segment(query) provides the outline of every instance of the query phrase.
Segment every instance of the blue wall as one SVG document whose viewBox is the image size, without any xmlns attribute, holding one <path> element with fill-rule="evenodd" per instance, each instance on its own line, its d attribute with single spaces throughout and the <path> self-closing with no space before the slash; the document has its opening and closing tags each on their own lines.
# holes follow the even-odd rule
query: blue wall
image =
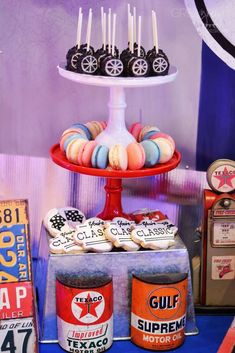
<svg viewBox="0 0 235 353">
<path fill-rule="evenodd" d="M 235 159 L 235 71 L 230 68 L 209 49 L 205 43 L 203 43 L 202 52 L 202 61 L 201 84 L 200 100 L 198 126 L 197 146 L 196 167 L 197 170 L 206 170 L 213 161 L 220 158 Z"/>
</svg>

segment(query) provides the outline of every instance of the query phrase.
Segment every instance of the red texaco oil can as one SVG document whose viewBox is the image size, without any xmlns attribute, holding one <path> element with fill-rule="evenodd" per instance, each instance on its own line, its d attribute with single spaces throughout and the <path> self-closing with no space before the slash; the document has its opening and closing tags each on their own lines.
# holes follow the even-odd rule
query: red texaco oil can
<svg viewBox="0 0 235 353">
<path fill-rule="evenodd" d="M 112 278 L 104 274 L 84 276 L 72 275 L 67 275 L 58 274 L 56 280 L 56 297 L 57 317 L 58 337 L 59 345 L 65 350 L 69 352 L 86 353 L 95 353 L 102 352 L 109 348 L 112 344 L 113 338 L 113 305 Z"/>
<path fill-rule="evenodd" d="M 145 275 L 134 275 L 132 283 L 132 298 L 131 321 L 131 341 L 137 345 L 146 349 L 163 351 L 173 349 L 181 345 L 184 340 L 184 331 L 186 320 L 187 279 L 187 273 L 173 273 L 169 274 Z"/>
</svg>

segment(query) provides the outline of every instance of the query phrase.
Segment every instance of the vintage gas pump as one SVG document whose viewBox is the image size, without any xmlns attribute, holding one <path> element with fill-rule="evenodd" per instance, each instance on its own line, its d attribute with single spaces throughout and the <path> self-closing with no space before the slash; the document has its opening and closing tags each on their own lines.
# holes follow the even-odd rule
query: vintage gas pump
<svg viewBox="0 0 235 353">
<path fill-rule="evenodd" d="M 202 228 L 202 250 L 201 283 L 201 304 L 208 306 L 235 306 L 235 161 L 224 159 L 220 159 L 211 164 L 207 172 L 207 181 L 212 190 L 204 190 L 204 214 Z"/>
</svg>

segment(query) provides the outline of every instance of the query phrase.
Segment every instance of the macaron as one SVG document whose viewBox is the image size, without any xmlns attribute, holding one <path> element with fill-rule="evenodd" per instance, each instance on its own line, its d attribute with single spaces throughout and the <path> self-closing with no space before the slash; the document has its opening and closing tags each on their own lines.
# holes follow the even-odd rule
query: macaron
<svg viewBox="0 0 235 353">
<path fill-rule="evenodd" d="M 126 170 L 128 165 L 128 160 L 126 148 L 122 145 L 120 144 L 116 144 L 111 147 L 109 151 L 109 162 L 112 168 L 116 170 Z"/>
<path fill-rule="evenodd" d="M 87 136 L 85 132 L 80 128 L 71 127 L 67 129 L 63 132 L 62 137 L 69 133 L 75 133 L 73 134 L 78 133 L 79 133 L 83 135 L 87 138 Z"/>
<path fill-rule="evenodd" d="M 136 170 L 140 169 L 144 166 L 145 162 L 145 151 L 142 145 L 136 142 L 132 142 L 134 143 L 130 143 L 127 147 L 128 165 L 128 169 L 132 170 Z"/>
<path fill-rule="evenodd" d="M 80 150 L 81 152 L 81 156 L 78 157 L 79 164 L 86 167 L 91 167 L 92 165 L 91 158 L 92 160 L 92 155 L 94 150 L 97 145 L 97 142 L 95 141 L 88 141 L 87 143 L 83 145 L 82 149 Z M 80 153 L 79 154 L 80 156 Z"/>
<path fill-rule="evenodd" d="M 144 149 L 145 153 L 145 162 L 144 166 L 147 167 L 152 167 L 158 163 L 159 162 L 160 154 L 160 150 L 158 146 L 154 141 L 150 140 L 145 140 L 140 143 Z"/>
<path fill-rule="evenodd" d="M 138 137 L 138 141 L 141 142 L 144 138 L 145 135 L 150 132 L 160 132 L 160 129 L 158 127 L 154 126 L 146 125 L 148 126 L 144 126 L 140 132 Z"/>
<path fill-rule="evenodd" d="M 166 139 L 160 139 L 160 138 L 156 140 L 147 140 L 150 142 L 154 142 L 159 147 L 160 153 L 159 163 L 165 163 L 169 161 L 172 157 L 174 153 L 174 151 L 170 142 Z M 143 141 L 146 142 L 148 141 Z"/>
<path fill-rule="evenodd" d="M 79 134 L 73 134 L 75 135 L 68 136 L 65 140 L 62 146 L 62 150 L 65 151 L 66 151 L 68 145 L 72 140 L 81 139 L 86 140 L 86 139 L 83 135 Z"/>
<path fill-rule="evenodd" d="M 149 139 L 151 139 L 152 136 L 157 134 L 159 132 L 154 131 L 150 131 L 145 134 L 144 135 L 142 139 L 142 141 Z"/>
<path fill-rule="evenodd" d="M 137 142 L 138 140 L 138 138 L 139 134 L 143 127 L 140 123 L 136 122 L 138 123 L 134 123 L 130 126 L 129 131 L 134 137 L 136 140 Z"/>
<path fill-rule="evenodd" d="M 106 169 L 108 164 L 108 159 L 109 149 L 107 146 L 103 145 L 97 145 L 94 149 L 92 154 L 91 163 L 93 168 Z"/>
<path fill-rule="evenodd" d="M 84 139 L 88 140 L 86 135 L 83 131 L 84 130 L 78 129 L 74 129 L 70 128 L 70 129 L 65 130 L 62 135 L 60 141 L 60 148 L 63 152 L 64 150 L 64 144 L 68 137 L 78 134 L 82 135 Z"/>
<path fill-rule="evenodd" d="M 88 140 L 92 140 L 92 136 L 88 128 L 85 124 L 77 123 L 75 124 L 74 125 L 73 123 L 72 128 L 78 128 L 83 130 L 86 135 L 88 139 Z"/>
<path fill-rule="evenodd" d="M 174 151 L 175 149 L 175 142 L 171 136 L 165 133 L 159 132 L 160 133 L 156 133 L 151 136 L 150 139 L 155 140 L 153 141 L 157 142 L 157 140 L 161 139 L 165 139 L 169 141 L 171 144 Z"/>
<path fill-rule="evenodd" d="M 103 130 L 105 129 L 107 125 L 106 121 L 100 121 L 101 126 L 102 124 Z"/>
<path fill-rule="evenodd" d="M 72 162 L 76 164 L 78 164 L 78 156 L 79 152 L 88 141 L 84 139 L 73 139 L 68 145 L 66 149 L 66 156 L 69 161 Z"/>
<path fill-rule="evenodd" d="M 89 130 L 93 140 L 95 139 L 97 135 L 98 135 L 103 131 L 103 127 L 102 126 L 99 122 L 95 121 L 91 121 L 91 122 L 86 123 L 86 125 Z"/>
</svg>

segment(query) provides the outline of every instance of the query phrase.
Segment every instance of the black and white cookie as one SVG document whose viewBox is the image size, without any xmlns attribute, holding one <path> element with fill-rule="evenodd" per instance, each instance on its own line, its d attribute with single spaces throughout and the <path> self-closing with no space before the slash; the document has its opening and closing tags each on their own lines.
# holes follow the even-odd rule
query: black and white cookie
<svg viewBox="0 0 235 353">
<path fill-rule="evenodd" d="M 160 223 L 149 220 L 143 220 L 132 230 L 131 235 L 132 239 L 143 247 L 149 249 L 157 250 L 158 249 L 166 249 L 170 246 L 174 244 L 174 240 L 175 232 L 172 228 Z"/>
<path fill-rule="evenodd" d="M 106 239 L 104 232 L 104 230 L 105 222 L 97 217 L 93 217 L 85 221 L 83 225 L 78 225 L 76 228 L 76 232 L 74 235 L 74 242 L 79 245 L 82 246 L 85 251 L 100 252 L 107 252 L 112 250 L 113 246 L 112 242 Z"/>
<path fill-rule="evenodd" d="M 120 217 L 116 217 L 110 222 L 106 222 L 105 229 L 105 235 L 107 239 L 111 241 L 114 245 L 116 247 L 120 248 L 120 247 L 127 251 L 135 251 L 139 250 L 140 246 L 140 245 L 133 241 L 131 237 L 131 232 L 135 225 L 135 222 L 127 220 L 127 219 Z"/>
</svg>

